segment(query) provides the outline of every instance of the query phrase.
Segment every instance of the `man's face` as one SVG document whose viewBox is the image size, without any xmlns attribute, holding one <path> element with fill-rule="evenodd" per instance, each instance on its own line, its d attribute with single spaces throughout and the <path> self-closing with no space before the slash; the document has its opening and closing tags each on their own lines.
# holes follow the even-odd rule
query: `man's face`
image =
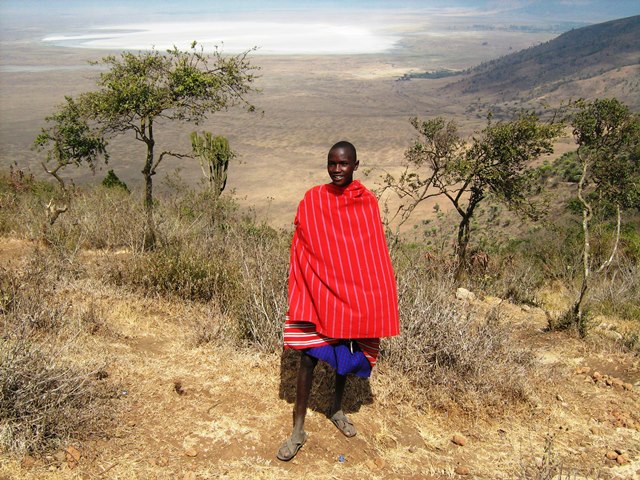
<svg viewBox="0 0 640 480">
<path fill-rule="evenodd" d="M 340 187 L 347 187 L 353 180 L 353 173 L 358 167 L 359 162 L 353 160 L 346 149 L 342 148 L 338 148 L 331 150 L 328 156 L 327 169 L 333 185 Z"/>
</svg>

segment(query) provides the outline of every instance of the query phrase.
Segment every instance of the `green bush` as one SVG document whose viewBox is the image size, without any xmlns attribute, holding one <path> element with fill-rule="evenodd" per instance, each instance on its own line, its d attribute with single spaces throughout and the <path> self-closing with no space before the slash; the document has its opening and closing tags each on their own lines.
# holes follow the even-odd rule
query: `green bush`
<svg viewBox="0 0 640 480">
<path fill-rule="evenodd" d="M 120 189 L 129 192 L 129 189 L 125 182 L 122 181 L 115 173 L 111 168 L 105 177 L 102 182 L 102 186 L 106 188 L 111 188 Z"/>
</svg>

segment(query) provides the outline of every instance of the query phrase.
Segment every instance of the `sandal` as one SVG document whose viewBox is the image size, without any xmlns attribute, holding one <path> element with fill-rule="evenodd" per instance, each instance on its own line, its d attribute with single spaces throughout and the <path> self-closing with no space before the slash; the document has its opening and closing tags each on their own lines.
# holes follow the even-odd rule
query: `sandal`
<svg viewBox="0 0 640 480">
<path fill-rule="evenodd" d="M 280 447 L 276 455 L 279 460 L 284 461 L 289 461 L 294 458 L 300 449 L 304 445 L 309 435 L 305 432 L 301 441 L 295 442 L 292 440 L 292 436 L 287 439 Z M 287 451 L 288 455 L 284 453 Z"/>
<path fill-rule="evenodd" d="M 331 422 L 347 437 L 353 437 L 357 434 L 356 429 L 352 422 L 348 419 L 341 409 L 333 414 L 330 418 Z"/>
</svg>

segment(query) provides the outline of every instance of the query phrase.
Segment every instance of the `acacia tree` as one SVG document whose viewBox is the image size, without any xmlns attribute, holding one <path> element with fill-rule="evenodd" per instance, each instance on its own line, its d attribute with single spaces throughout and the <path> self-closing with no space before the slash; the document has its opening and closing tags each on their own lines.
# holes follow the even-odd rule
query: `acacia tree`
<svg viewBox="0 0 640 480">
<path fill-rule="evenodd" d="M 182 122 L 200 123 L 210 114 L 241 104 L 251 112 L 255 108 L 246 100 L 246 95 L 253 90 L 252 84 L 256 77 L 247 57 L 249 52 L 234 56 L 225 56 L 217 49 L 210 55 L 204 54 L 202 47 L 193 42 L 189 51 L 182 51 L 175 47 L 164 53 L 154 50 L 136 53 L 124 52 L 119 57 L 108 56 L 97 62 L 92 63 L 106 67 L 106 71 L 101 73 L 97 82 L 99 90 L 80 94 L 76 100 L 85 119 L 98 127 L 105 139 L 128 133 L 145 145 L 146 149 L 142 171 L 145 183 L 144 202 L 147 214 L 147 226 L 145 238 L 145 248 L 152 248 L 155 243 L 155 229 L 153 217 L 153 177 L 162 161 L 167 156 L 181 158 L 190 156 L 190 152 L 180 152 L 164 149 L 158 152 L 156 148 L 156 132 L 158 127 L 166 127 L 167 123 Z"/>
<path fill-rule="evenodd" d="M 471 222 L 478 206 L 489 194 L 511 209 L 533 217 L 538 215 L 539 211 L 532 199 L 531 194 L 535 186 L 533 170 L 530 166 L 531 162 L 543 154 L 551 153 L 553 140 L 560 135 L 562 127 L 557 122 L 543 123 L 534 113 L 522 112 L 515 121 L 493 122 L 490 114 L 485 128 L 469 140 L 462 139 L 455 122 L 439 118 L 423 121 L 414 118 L 410 121 L 420 135 L 405 153 L 405 170 L 397 180 L 391 175 L 385 176 L 385 187 L 394 191 L 400 198 L 402 203 L 395 215 L 400 217 L 400 224 L 407 220 L 418 205 L 428 198 L 436 196 L 446 196 L 460 217 L 456 242 L 457 276 L 460 276 L 467 264 L 467 253 L 471 230 Z"/>
<path fill-rule="evenodd" d="M 577 187 L 577 196 L 582 209 L 582 226 L 583 238 L 582 261 L 582 281 L 577 300 L 565 317 L 565 324 L 575 324 L 581 336 L 587 334 L 587 324 L 584 312 L 584 304 L 589 288 L 592 274 L 601 272 L 613 262 L 619 244 L 622 216 L 620 211 L 630 208 L 640 209 L 640 116 L 631 113 L 627 107 L 616 99 L 601 99 L 589 103 L 583 102 L 578 103 L 579 110 L 573 115 L 571 122 L 574 137 L 577 144 L 577 157 L 582 172 Z M 611 206 L 615 210 L 616 220 L 615 235 L 610 255 L 598 266 L 594 266 L 591 251 L 591 224 L 595 209 L 604 206 Z"/>
<path fill-rule="evenodd" d="M 53 224 L 61 213 L 68 209 L 70 198 L 66 182 L 60 172 L 69 165 L 79 166 L 86 163 L 94 172 L 97 163 L 101 160 L 108 161 L 107 143 L 99 132 L 95 131 L 87 122 L 80 105 L 70 97 L 65 97 L 65 103 L 59 106 L 57 111 L 44 120 L 53 125 L 47 129 L 43 129 L 34 141 L 34 147 L 40 151 L 47 150 L 46 160 L 42 162 L 43 169 L 57 180 L 60 188 L 63 204 L 57 206 L 52 198 L 47 207 L 48 223 Z"/>
</svg>

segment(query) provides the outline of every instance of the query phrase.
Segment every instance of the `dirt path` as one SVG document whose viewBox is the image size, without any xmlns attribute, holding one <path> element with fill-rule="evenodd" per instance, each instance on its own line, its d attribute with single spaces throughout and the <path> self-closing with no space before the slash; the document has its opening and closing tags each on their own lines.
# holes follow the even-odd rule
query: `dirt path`
<svg viewBox="0 0 640 480">
<path fill-rule="evenodd" d="M 330 479 L 353 478 L 357 479 L 526 478 L 542 478 L 549 461 L 564 465 L 564 472 L 591 472 L 591 478 L 640 478 L 640 366 L 638 359 L 600 348 L 596 354 L 583 343 L 564 335 L 543 333 L 544 313 L 536 308 L 527 311 L 503 301 L 503 318 L 511 323 L 524 343 L 534 346 L 541 375 L 536 381 L 535 408 L 507 408 L 503 416 L 492 418 L 469 418 L 449 412 L 417 410 L 389 395 L 390 374 L 379 368 L 369 382 L 350 382 L 352 394 L 345 401 L 359 433 L 354 439 L 345 439 L 325 417 L 331 383 L 330 372 L 321 368 L 317 374 L 307 428 L 309 440 L 294 460 L 286 464 L 276 460 L 275 452 L 290 430 L 295 359 L 221 346 L 194 347 L 193 318 L 205 318 L 208 307 L 141 297 L 84 279 L 68 287 L 75 303 L 90 302 L 103 318 L 105 327 L 92 338 L 91 348 L 106 359 L 105 371 L 118 390 L 117 399 L 121 413 L 116 430 L 90 441 L 74 444 L 81 456 L 77 466 L 59 454 L 39 459 L 19 458 L 0 453 L 0 479 L 55 479 L 292 479 L 307 478 Z M 628 456 L 629 462 L 622 466 L 605 456 L 616 449 Z M 12 243 L 10 253 L 24 255 L 30 246 Z M 454 434 L 464 437 L 463 447 L 452 441 Z"/>
</svg>

